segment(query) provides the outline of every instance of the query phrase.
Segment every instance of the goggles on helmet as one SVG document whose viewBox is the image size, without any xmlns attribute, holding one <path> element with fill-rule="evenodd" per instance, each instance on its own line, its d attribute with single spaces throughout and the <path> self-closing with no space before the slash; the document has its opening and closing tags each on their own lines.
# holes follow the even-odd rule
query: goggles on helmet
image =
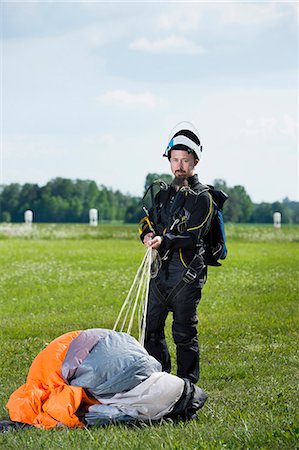
<svg viewBox="0 0 299 450">
<path fill-rule="evenodd" d="M 173 137 L 169 142 L 167 147 L 163 155 L 164 156 L 169 158 L 170 157 L 170 153 L 173 148 L 174 147 L 179 145 L 184 147 L 184 150 L 188 151 L 188 153 L 193 153 L 196 159 L 200 159 L 200 157 L 202 150 L 202 146 L 198 145 L 186 136 L 182 135 L 178 135 L 178 136 Z"/>
</svg>

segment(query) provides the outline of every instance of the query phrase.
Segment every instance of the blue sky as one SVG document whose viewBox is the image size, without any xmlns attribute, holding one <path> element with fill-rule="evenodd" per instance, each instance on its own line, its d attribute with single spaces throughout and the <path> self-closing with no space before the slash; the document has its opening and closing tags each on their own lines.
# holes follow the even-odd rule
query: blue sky
<svg viewBox="0 0 299 450">
<path fill-rule="evenodd" d="M 286 197 L 298 201 L 298 2 L 84 2 L 4 1 L 1 7 L 1 183 L 24 182 L 43 184 L 56 176 L 94 180 L 100 184 L 135 195 L 142 195 L 145 178 L 148 172 L 169 173 L 168 159 L 162 157 L 171 129 L 180 121 L 191 121 L 199 131 L 204 151 L 197 171 L 202 182 L 211 183 L 218 178 L 225 180 L 229 186 L 243 185 L 254 202 L 281 200 Z"/>
</svg>

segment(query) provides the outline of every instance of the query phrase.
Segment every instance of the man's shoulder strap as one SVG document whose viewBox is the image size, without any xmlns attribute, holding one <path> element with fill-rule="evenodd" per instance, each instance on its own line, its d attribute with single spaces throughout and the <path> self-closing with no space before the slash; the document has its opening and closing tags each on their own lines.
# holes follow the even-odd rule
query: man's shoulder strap
<svg viewBox="0 0 299 450">
<path fill-rule="evenodd" d="M 197 182 L 194 186 L 190 187 L 190 186 L 183 187 L 179 190 L 182 192 L 186 194 L 190 194 L 196 197 L 205 192 L 209 192 L 210 189 L 208 185 L 205 185 L 199 182 Z"/>
<path fill-rule="evenodd" d="M 228 196 L 224 191 L 215 189 L 214 186 L 210 185 L 207 185 L 207 187 L 212 197 L 218 208 L 218 209 L 222 210 L 223 206 L 225 202 L 228 198 Z"/>
<path fill-rule="evenodd" d="M 209 192 L 211 195 L 214 202 L 217 206 L 218 208 L 222 210 L 223 206 L 223 205 L 228 198 L 228 196 L 224 191 L 215 189 L 214 186 L 208 184 L 206 185 L 199 182 L 197 182 L 193 189 L 190 190 L 195 194 L 199 195 L 205 192 Z"/>
<path fill-rule="evenodd" d="M 210 189 L 211 188 L 207 185 L 203 184 L 199 182 L 196 184 L 196 188 L 195 192 L 198 194 L 202 194 L 204 192 L 208 192 Z"/>
</svg>

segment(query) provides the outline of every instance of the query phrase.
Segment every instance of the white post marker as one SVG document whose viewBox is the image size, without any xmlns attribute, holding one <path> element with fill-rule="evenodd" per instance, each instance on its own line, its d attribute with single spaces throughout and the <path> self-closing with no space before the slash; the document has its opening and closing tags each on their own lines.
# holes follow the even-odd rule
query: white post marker
<svg viewBox="0 0 299 450">
<path fill-rule="evenodd" d="M 92 226 L 97 226 L 98 224 L 98 213 L 97 209 L 93 208 L 89 210 L 89 224 Z"/>
<path fill-rule="evenodd" d="M 274 212 L 273 216 L 273 220 L 274 228 L 279 229 L 281 228 L 281 213 L 279 212 Z"/>
<path fill-rule="evenodd" d="M 24 220 L 26 224 L 31 225 L 32 225 L 33 219 L 33 211 L 31 210 L 26 210 L 24 214 Z"/>
</svg>

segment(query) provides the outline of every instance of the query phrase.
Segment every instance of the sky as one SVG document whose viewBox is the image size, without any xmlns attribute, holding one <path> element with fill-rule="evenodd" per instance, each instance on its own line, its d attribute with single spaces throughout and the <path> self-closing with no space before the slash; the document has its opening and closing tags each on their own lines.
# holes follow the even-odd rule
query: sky
<svg viewBox="0 0 299 450">
<path fill-rule="evenodd" d="M 149 172 L 170 173 L 168 159 L 162 157 L 172 129 L 178 122 L 189 121 L 197 128 L 203 147 L 202 157 L 197 170 L 201 182 L 212 184 L 215 179 L 223 179 L 229 187 L 242 184 L 254 203 L 281 201 L 287 197 L 294 201 L 299 201 L 298 170 L 298 2 L 243 2 L 239 1 L 181 2 L 17 1 L 1 1 L 1 120 L 0 184 L 21 183 L 36 183 L 42 186 L 55 177 L 94 180 L 98 184 L 136 196 L 142 195 L 146 176 Z"/>
</svg>

